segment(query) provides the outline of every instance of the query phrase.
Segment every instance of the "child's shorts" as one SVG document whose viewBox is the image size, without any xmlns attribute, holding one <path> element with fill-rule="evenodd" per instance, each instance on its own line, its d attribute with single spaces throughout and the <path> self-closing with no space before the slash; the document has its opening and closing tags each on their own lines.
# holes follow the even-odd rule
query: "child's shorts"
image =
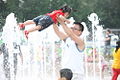
<svg viewBox="0 0 120 80">
<path fill-rule="evenodd" d="M 40 31 L 48 27 L 52 24 L 54 23 L 50 16 L 44 15 L 40 15 L 42 16 L 39 16 L 33 19 L 33 21 L 37 24 L 35 25 L 40 25 L 42 28 L 38 31 Z"/>
</svg>

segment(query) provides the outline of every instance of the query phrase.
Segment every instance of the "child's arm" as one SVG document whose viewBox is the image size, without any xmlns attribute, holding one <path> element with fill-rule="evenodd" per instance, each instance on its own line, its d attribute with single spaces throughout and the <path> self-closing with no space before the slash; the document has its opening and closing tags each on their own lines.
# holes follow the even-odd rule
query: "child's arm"
<svg viewBox="0 0 120 80">
<path fill-rule="evenodd" d="M 58 18 L 61 18 L 63 21 L 68 23 L 69 25 L 70 21 L 63 16 L 61 15 L 59 15 Z"/>
</svg>

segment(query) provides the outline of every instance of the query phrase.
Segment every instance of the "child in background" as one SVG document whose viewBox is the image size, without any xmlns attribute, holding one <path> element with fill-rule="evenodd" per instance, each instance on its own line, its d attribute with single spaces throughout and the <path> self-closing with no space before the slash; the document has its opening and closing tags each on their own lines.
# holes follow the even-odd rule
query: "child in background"
<svg viewBox="0 0 120 80">
<path fill-rule="evenodd" d="M 100 70 L 101 67 L 101 75 L 102 79 L 104 79 L 104 75 L 105 69 L 106 68 L 108 67 L 107 62 L 101 54 L 99 53 L 98 52 L 96 48 L 94 50 L 92 47 L 91 55 L 87 57 L 89 58 L 86 60 L 90 63 L 92 63 L 94 62 L 93 57 L 93 53 L 94 51 L 95 63 L 97 63 L 96 67 L 96 71 Z M 92 70 L 91 67 L 93 67 L 93 63 L 92 66 L 91 64 L 87 67 L 90 67 L 88 68 Z"/>
<path fill-rule="evenodd" d="M 120 41 L 119 39 L 116 43 L 116 48 L 114 53 L 113 54 L 113 58 L 112 71 L 113 71 L 112 80 L 117 80 L 118 76 L 120 73 Z"/>
<path fill-rule="evenodd" d="M 35 24 L 36 24 L 36 26 L 28 30 L 26 30 L 24 31 L 26 38 L 28 38 L 28 34 L 31 32 L 38 30 L 41 31 L 46 28 L 50 26 L 50 25 L 54 23 L 58 23 L 57 18 L 57 17 L 61 17 L 65 22 L 69 23 L 71 22 L 67 19 L 66 19 L 70 14 L 72 10 L 72 8 L 67 5 L 62 6 L 59 10 L 55 10 L 51 13 L 46 13 L 48 14 L 38 16 L 32 20 L 28 20 L 23 23 L 19 23 L 19 25 L 20 29 L 24 28 L 26 25 Z"/>
<path fill-rule="evenodd" d="M 57 80 L 72 80 L 73 74 L 71 70 L 72 69 L 63 68 L 65 69 L 61 69 L 60 72 L 60 78 Z"/>
</svg>

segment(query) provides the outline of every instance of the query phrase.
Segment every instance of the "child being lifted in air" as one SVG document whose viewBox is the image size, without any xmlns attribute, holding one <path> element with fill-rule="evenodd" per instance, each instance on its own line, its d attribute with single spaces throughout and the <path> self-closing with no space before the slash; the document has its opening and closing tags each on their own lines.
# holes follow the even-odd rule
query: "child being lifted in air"
<svg viewBox="0 0 120 80">
<path fill-rule="evenodd" d="M 67 19 L 66 19 L 70 14 L 72 10 L 72 8 L 67 5 L 62 6 L 60 9 L 57 10 L 54 10 L 53 12 L 45 14 L 46 15 L 42 15 L 38 16 L 32 20 L 28 20 L 23 23 L 19 23 L 19 25 L 20 29 L 24 28 L 26 25 L 35 24 L 36 24 L 36 26 L 30 29 L 24 31 L 24 33 L 27 39 L 28 39 L 28 35 L 30 32 L 37 31 L 35 30 L 41 31 L 48 27 L 52 24 L 54 23 L 58 23 L 57 18 L 58 17 L 59 17 L 65 21 L 65 22 L 69 23 L 71 22 Z"/>
</svg>

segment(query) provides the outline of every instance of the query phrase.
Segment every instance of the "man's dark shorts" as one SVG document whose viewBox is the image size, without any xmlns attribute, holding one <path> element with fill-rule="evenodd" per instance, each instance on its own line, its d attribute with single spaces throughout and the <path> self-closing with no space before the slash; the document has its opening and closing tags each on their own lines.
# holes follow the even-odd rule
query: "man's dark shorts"
<svg viewBox="0 0 120 80">
<path fill-rule="evenodd" d="M 45 15 L 41 15 L 37 17 L 32 20 L 37 24 L 35 25 L 40 25 L 42 28 L 38 31 L 40 31 L 48 27 L 52 24 L 54 23 L 50 16 Z"/>
</svg>

